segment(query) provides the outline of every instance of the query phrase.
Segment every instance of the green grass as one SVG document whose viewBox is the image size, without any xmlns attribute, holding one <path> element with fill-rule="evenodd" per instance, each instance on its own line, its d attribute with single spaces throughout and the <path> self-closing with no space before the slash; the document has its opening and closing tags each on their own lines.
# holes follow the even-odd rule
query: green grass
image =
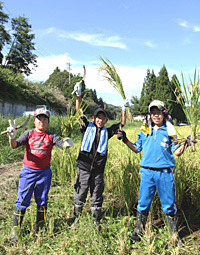
<svg viewBox="0 0 200 255">
<path fill-rule="evenodd" d="M 200 217 L 200 193 L 199 182 L 200 178 L 199 163 L 199 144 L 196 145 L 197 152 L 193 153 L 188 151 L 182 156 L 176 159 L 176 167 L 174 171 L 177 193 L 177 203 L 179 220 L 178 225 L 180 234 L 184 242 L 181 247 L 175 246 L 170 240 L 170 235 L 167 226 L 165 226 L 165 216 L 162 211 L 157 193 L 153 201 L 146 230 L 141 242 L 131 245 L 129 236 L 135 227 L 136 220 L 135 216 L 138 197 L 140 174 L 139 175 L 140 168 L 138 164 L 141 158 L 142 154 L 135 154 L 131 151 L 120 141 L 114 136 L 109 140 L 108 151 L 108 158 L 105 171 L 105 186 L 103 210 L 102 228 L 100 232 L 94 227 L 90 211 L 90 207 L 91 203 L 89 195 L 85 204 L 79 226 L 72 230 L 71 225 L 73 219 L 74 187 L 73 187 L 76 177 L 76 170 L 75 163 L 81 143 L 81 136 L 79 132 L 74 132 L 72 137 L 74 145 L 70 150 L 62 151 L 57 148 L 53 148 L 52 159 L 52 169 L 53 175 L 52 186 L 49 193 L 49 201 L 46 222 L 46 233 L 40 235 L 35 232 L 36 210 L 36 205 L 33 197 L 31 203 L 25 215 L 23 224 L 19 234 L 20 238 L 19 243 L 12 245 L 8 240 L 11 228 L 13 217 L 14 205 L 17 195 L 17 186 L 18 176 L 11 183 L 0 189 L 0 199 L 1 203 L 0 214 L 0 254 L 29 254 L 33 255 L 38 254 L 199 254 L 199 236 L 195 237 L 192 233 L 200 229 L 199 215 Z M 11 150 L 8 145 L 8 140 L 7 136 L 1 136 L 0 141 L 3 145 L 1 149 L 0 166 L 5 164 L 22 160 L 23 150 Z M 130 141 L 136 141 L 139 128 L 141 123 L 132 123 L 128 122 L 124 128 Z M 58 119 L 55 117 L 51 117 L 49 130 L 54 131 L 61 136 Z M 188 127 L 177 127 L 177 131 L 183 136 L 187 135 Z M 4 130 L 7 126 L 7 119 L 2 119 L 1 124 L 3 125 L 0 130 Z M 17 135 L 24 130 L 32 127 L 32 120 L 23 130 L 18 130 Z M 109 121 L 107 125 L 111 125 L 115 121 Z M 19 119 L 19 125 L 24 119 Z"/>
</svg>

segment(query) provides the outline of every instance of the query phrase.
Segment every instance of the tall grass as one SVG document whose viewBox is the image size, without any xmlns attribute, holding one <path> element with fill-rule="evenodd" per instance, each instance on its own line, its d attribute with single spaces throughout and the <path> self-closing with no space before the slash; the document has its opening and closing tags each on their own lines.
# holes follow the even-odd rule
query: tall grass
<svg viewBox="0 0 200 255">
<path fill-rule="evenodd" d="M 182 72 L 182 85 L 181 85 L 176 77 L 173 80 L 175 87 L 174 93 L 178 102 L 181 106 L 184 112 L 188 122 L 190 125 L 190 133 L 192 140 L 194 140 L 199 130 L 198 121 L 199 113 L 200 107 L 199 109 L 200 88 L 200 82 L 199 77 L 195 69 L 193 80 L 190 76 L 189 79 L 189 84 L 187 81 Z M 191 151 L 195 151 L 195 145 L 193 142 L 191 146 Z"/>
<path fill-rule="evenodd" d="M 11 229 L 15 199 L 17 195 L 17 186 L 8 185 L 7 189 L 0 186 L 0 199 L 1 203 L 0 216 L 0 254 L 82 254 L 195 254 L 199 254 L 199 239 L 195 240 L 192 236 L 187 234 L 184 239 L 185 244 L 181 247 L 174 246 L 170 241 L 170 236 L 167 228 L 162 222 L 161 227 L 155 220 L 159 210 L 161 219 L 165 218 L 161 210 L 158 195 L 154 198 L 145 234 L 140 242 L 131 246 L 129 236 L 136 224 L 135 214 L 138 197 L 140 177 L 140 168 L 138 164 L 141 158 L 142 154 L 135 154 L 114 136 L 109 140 L 108 149 L 108 158 L 105 170 L 105 187 L 103 209 L 102 229 L 100 233 L 94 226 L 92 218 L 90 214 L 90 207 L 91 203 L 89 194 L 85 205 L 83 211 L 79 226 L 72 230 L 71 225 L 73 220 L 74 188 L 74 184 L 76 177 L 76 168 L 75 164 L 78 154 L 81 142 L 81 135 L 78 131 L 72 134 L 74 145 L 69 151 L 62 151 L 58 148 L 54 147 L 52 156 L 51 167 L 53 174 L 52 186 L 49 193 L 49 199 L 46 224 L 46 233 L 40 234 L 35 232 L 36 205 L 33 197 L 30 206 L 27 210 L 20 233 L 20 240 L 18 244 L 13 245 L 8 242 L 9 234 Z M 192 216 L 196 213 L 199 218 L 200 207 L 199 198 L 200 193 L 199 182 L 200 178 L 199 163 L 199 146 L 198 142 L 196 147 L 197 153 L 190 153 L 188 149 L 183 156 L 176 158 L 176 167 L 174 171 L 177 193 L 177 204 L 179 215 L 183 214 L 187 224 L 180 223 L 179 228 L 180 232 L 186 229 L 191 235 L 194 228 Z M 139 130 L 135 123 L 128 122 L 124 128 L 130 141 L 136 141 Z M 56 130 L 60 132 L 57 126 L 59 124 L 58 117 L 51 117 L 49 130 Z M 177 131 L 184 135 L 188 133 L 189 127 L 177 127 Z M 4 142 L 5 147 L 8 142 L 7 137 Z M 108 126 L 114 122 L 109 121 Z M 3 131 L 7 124 L 4 123 Z"/>
</svg>

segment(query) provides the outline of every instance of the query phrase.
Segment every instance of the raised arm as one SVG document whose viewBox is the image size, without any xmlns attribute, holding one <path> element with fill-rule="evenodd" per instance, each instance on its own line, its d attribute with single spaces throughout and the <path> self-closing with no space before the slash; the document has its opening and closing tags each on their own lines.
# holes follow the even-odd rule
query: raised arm
<svg viewBox="0 0 200 255">
<path fill-rule="evenodd" d="M 83 79 L 85 82 L 86 74 L 86 70 L 85 65 L 83 65 L 84 73 L 82 81 Z"/>
<path fill-rule="evenodd" d="M 86 77 L 86 69 L 84 64 L 83 66 L 84 72 L 83 79 L 81 81 L 76 83 L 74 87 L 74 89 L 72 93 L 72 94 L 75 93 L 76 93 L 76 110 L 78 110 L 79 106 L 80 108 L 81 100 L 81 94 L 82 86 L 82 82 L 84 82 Z"/>
<path fill-rule="evenodd" d="M 80 106 L 81 102 L 81 96 L 77 96 L 76 99 L 76 110 L 78 110 Z"/>
<path fill-rule="evenodd" d="M 124 126 L 126 123 L 126 107 L 130 106 L 129 105 L 129 101 L 127 99 L 123 101 L 122 106 L 122 111 L 121 122 Z"/>
<path fill-rule="evenodd" d="M 122 110 L 121 122 L 124 126 L 126 123 L 126 111 L 124 111 Z"/>
<path fill-rule="evenodd" d="M 136 153 L 140 153 L 139 152 L 137 149 L 136 145 L 134 143 L 130 142 L 126 136 L 126 135 L 125 131 L 121 130 L 119 130 L 117 136 L 118 139 L 123 141 L 128 147 L 129 148 L 134 152 Z"/>
</svg>

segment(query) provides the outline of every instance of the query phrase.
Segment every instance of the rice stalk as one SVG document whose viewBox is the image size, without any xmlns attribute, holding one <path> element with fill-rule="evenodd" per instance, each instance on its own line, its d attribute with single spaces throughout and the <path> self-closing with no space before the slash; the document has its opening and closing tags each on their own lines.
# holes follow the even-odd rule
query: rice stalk
<svg viewBox="0 0 200 255">
<path fill-rule="evenodd" d="M 71 137 L 73 132 L 75 129 L 77 125 L 84 125 L 84 123 L 81 118 L 82 115 L 83 117 L 83 113 L 86 109 L 86 106 L 81 103 L 79 107 L 74 114 L 74 110 L 69 107 L 67 110 L 67 116 L 65 117 L 60 117 L 62 134 L 63 135 L 66 137 Z M 62 183 L 61 183 L 63 186 L 66 180 L 66 173 L 68 172 L 71 178 L 74 174 L 73 173 L 73 162 L 70 151 L 70 148 L 64 148 L 60 164 L 60 174 Z"/>
<path fill-rule="evenodd" d="M 172 80 L 175 86 L 175 88 L 174 93 L 178 102 L 181 106 L 184 112 L 188 122 L 190 126 L 191 139 L 194 140 L 198 132 L 199 127 L 198 126 L 199 105 L 200 89 L 200 84 L 199 75 L 197 78 L 196 68 L 195 71 L 193 80 L 189 77 L 190 82 L 187 84 L 185 77 L 184 79 L 183 73 L 181 73 L 182 79 L 182 87 L 177 78 L 175 78 Z M 191 143 L 191 151 L 196 151 L 195 147 L 195 143 Z"/>
<path fill-rule="evenodd" d="M 99 67 L 99 72 L 103 72 L 103 75 L 102 75 L 117 91 L 122 97 L 123 100 L 126 100 L 126 97 L 124 91 L 122 82 L 120 77 L 117 71 L 117 70 L 113 64 L 112 64 L 110 60 L 106 58 L 104 60 L 101 56 L 99 59 L 101 60 L 103 64 Z M 133 122 L 133 118 L 130 111 L 129 107 L 125 107 L 127 108 L 127 112 L 129 120 L 132 122 Z"/>
<path fill-rule="evenodd" d="M 81 119 L 81 116 L 83 116 L 83 112 L 86 110 L 86 106 L 81 103 L 80 107 L 77 109 L 75 113 L 74 114 L 74 110 L 69 108 L 67 110 L 67 116 L 65 117 L 61 117 L 60 119 L 61 123 L 62 133 L 65 137 L 71 137 L 72 133 L 76 126 L 81 124 L 82 125 L 84 124 Z"/>
</svg>

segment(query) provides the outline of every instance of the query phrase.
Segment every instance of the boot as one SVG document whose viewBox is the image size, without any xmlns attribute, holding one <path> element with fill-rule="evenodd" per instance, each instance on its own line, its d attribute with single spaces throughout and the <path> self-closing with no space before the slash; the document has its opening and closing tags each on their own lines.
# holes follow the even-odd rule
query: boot
<svg viewBox="0 0 200 255">
<path fill-rule="evenodd" d="M 94 224 L 98 227 L 99 227 L 101 218 L 101 207 L 91 207 L 92 216 L 94 217 Z"/>
<path fill-rule="evenodd" d="M 13 242 L 17 242 L 18 241 L 17 234 L 17 228 L 19 224 L 20 228 L 23 220 L 23 219 L 26 209 L 22 210 L 15 210 L 15 216 L 13 220 L 12 230 L 9 238 L 9 241 Z"/>
<path fill-rule="evenodd" d="M 72 225 L 76 225 L 79 224 L 79 218 L 82 212 L 83 205 L 80 205 L 74 204 L 74 214 L 75 218 L 73 223 L 72 224 Z"/>
<path fill-rule="evenodd" d="M 47 209 L 47 205 L 37 205 L 37 212 L 36 227 L 36 232 L 40 231 L 39 230 L 41 231 L 44 226 L 45 220 Z"/>
<path fill-rule="evenodd" d="M 176 242 L 178 242 L 178 245 L 181 245 L 182 242 L 178 234 L 177 225 L 176 226 L 177 222 L 177 218 L 176 215 L 167 215 L 168 221 L 169 230 L 172 235 L 172 239 L 174 240 L 171 240 L 175 243 Z"/>
<path fill-rule="evenodd" d="M 146 223 L 148 215 L 143 214 L 139 212 L 137 212 L 137 217 L 136 228 L 132 234 L 131 240 L 133 243 L 137 241 L 140 241 L 141 240 L 140 236 L 142 236 L 143 232 L 143 231 L 145 228 Z"/>
</svg>

